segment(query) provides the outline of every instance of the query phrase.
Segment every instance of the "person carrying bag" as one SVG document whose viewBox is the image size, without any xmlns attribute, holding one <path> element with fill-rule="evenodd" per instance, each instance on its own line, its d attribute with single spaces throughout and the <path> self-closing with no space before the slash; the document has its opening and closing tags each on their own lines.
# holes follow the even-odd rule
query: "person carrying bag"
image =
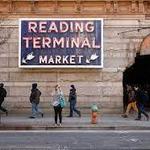
<svg viewBox="0 0 150 150">
<path fill-rule="evenodd" d="M 56 127 L 57 126 L 61 126 L 62 124 L 62 109 L 63 109 L 65 105 L 65 101 L 63 97 L 64 97 L 63 94 L 62 90 L 61 92 L 61 87 L 58 85 L 56 85 L 55 88 L 55 90 L 53 94 L 53 100 L 52 104 L 54 109 L 54 114 L 55 112 L 54 119 L 55 123 L 54 126 Z M 58 116 L 59 118 L 59 125 L 58 122 Z"/>
</svg>

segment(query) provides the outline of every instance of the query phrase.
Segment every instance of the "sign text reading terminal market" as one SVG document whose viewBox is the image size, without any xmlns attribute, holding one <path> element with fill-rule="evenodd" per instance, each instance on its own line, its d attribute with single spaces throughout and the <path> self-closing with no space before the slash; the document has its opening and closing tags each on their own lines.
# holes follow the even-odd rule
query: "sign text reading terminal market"
<svg viewBox="0 0 150 150">
<path fill-rule="evenodd" d="M 70 19 L 66 18 L 38 19 L 28 19 L 22 18 L 24 19 L 20 19 L 19 28 L 20 32 L 19 51 L 19 67 L 24 68 L 103 68 L 103 20 L 96 18 L 74 18 Z"/>
</svg>

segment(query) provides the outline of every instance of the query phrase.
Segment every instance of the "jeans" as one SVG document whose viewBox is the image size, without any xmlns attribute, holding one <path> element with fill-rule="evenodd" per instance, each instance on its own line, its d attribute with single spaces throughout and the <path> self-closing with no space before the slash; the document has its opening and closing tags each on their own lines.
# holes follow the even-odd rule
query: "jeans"
<svg viewBox="0 0 150 150">
<path fill-rule="evenodd" d="M 141 114 L 144 114 L 147 119 L 149 117 L 147 113 L 145 111 L 144 104 L 140 103 L 137 104 L 138 110 L 138 119 L 141 119 Z"/>
<path fill-rule="evenodd" d="M 57 119 L 59 114 L 59 122 L 61 125 L 62 121 L 62 109 L 60 105 L 56 106 L 54 106 L 55 118 L 55 124 L 57 124 Z"/>
<path fill-rule="evenodd" d="M 70 114 L 71 118 L 73 115 L 73 111 L 77 113 L 79 115 L 80 115 L 80 111 L 76 109 L 76 102 L 77 101 L 73 100 L 71 101 L 70 102 Z"/>
<path fill-rule="evenodd" d="M 39 109 L 38 104 L 36 104 L 32 102 L 32 117 L 36 117 L 37 115 L 41 114 L 41 117 L 43 115 L 42 111 Z"/>
<path fill-rule="evenodd" d="M 136 102 L 130 102 L 127 107 L 125 114 L 128 115 L 129 115 L 130 110 L 133 108 L 136 112 L 138 112 L 138 108 L 137 107 Z"/>
</svg>

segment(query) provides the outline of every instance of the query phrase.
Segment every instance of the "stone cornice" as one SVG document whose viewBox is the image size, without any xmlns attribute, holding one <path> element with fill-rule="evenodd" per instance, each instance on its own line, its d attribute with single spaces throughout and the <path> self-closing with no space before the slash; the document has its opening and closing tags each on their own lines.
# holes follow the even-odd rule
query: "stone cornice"
<svg viewBox="0 0 150 150">
<path fill-rule="evenodd" d="M 54 1 L 66 2 L 73 1 L 78 2 L 76 1 L 85 2 L 89 2 L 87 1 L 94 2 L 107 2 L 111 1 L 124 2 L 133 2 L 131 1 L 136 2 L 134 1 L 141 2 L 149 2 L 149 0 L 1 0 L 0 2 L 11 2 L 9 1 L 14 2 L 56 2 Z"/>
<path fill-rule="evenodd" d="M 76 2 L 80 2 L 78 1 L 83 2 L 149 2 L 149 0 L 1 0 L 0 3 L 3 2 L 56 2 L 54 1 L 61 2 L 73 2 L 71 1 Z"/>
<path fill-rule="evenodd" d="M 38 15 L 42 14 L 44 15 L 55 14 L 59 15 L 66 14 L 74 14 L 89 15 L 87 14 L 96 15 L 145 15 L 149 15 L 150 13 L 150 1 L 148 0 L 1 0 L 0 3 L 0 14 L 22 15 L 34 15 L 38 14 Z"/>
<path fill-rule="evenodd" d="M 60 2 L 149 2 L 149 0 L 1 0 L 0 3 L 5 2 L 57 2 L 55 1 Z"/>
</svg>

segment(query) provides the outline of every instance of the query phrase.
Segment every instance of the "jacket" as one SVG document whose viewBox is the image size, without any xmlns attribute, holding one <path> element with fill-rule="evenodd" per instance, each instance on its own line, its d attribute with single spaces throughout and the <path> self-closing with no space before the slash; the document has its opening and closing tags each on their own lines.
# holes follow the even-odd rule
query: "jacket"
<svg viewBox="0 0 150 150">
<path fill-rule="evenodd" d="M 32 103 L 39 104 L 40 100 L 41 93 L 39 89 L 35 88 L 37 89 L 33 89 L 31 90 L 30 101 Z"/>
<path fill-rule="evenodd" d="M 77 100 L 77 96 L 76 91 L 77 90 L 71 89 L 69 95 L 69 102 L 72 101 L 76 101 Z"/>
<path fill-rule="evenodd" d="M 7 91 L 2 87 L 1 89 L 0 87 L 0 101 L 3 101 L 5 99 L 3 98 L 7 96 Z"/>
</svg>

